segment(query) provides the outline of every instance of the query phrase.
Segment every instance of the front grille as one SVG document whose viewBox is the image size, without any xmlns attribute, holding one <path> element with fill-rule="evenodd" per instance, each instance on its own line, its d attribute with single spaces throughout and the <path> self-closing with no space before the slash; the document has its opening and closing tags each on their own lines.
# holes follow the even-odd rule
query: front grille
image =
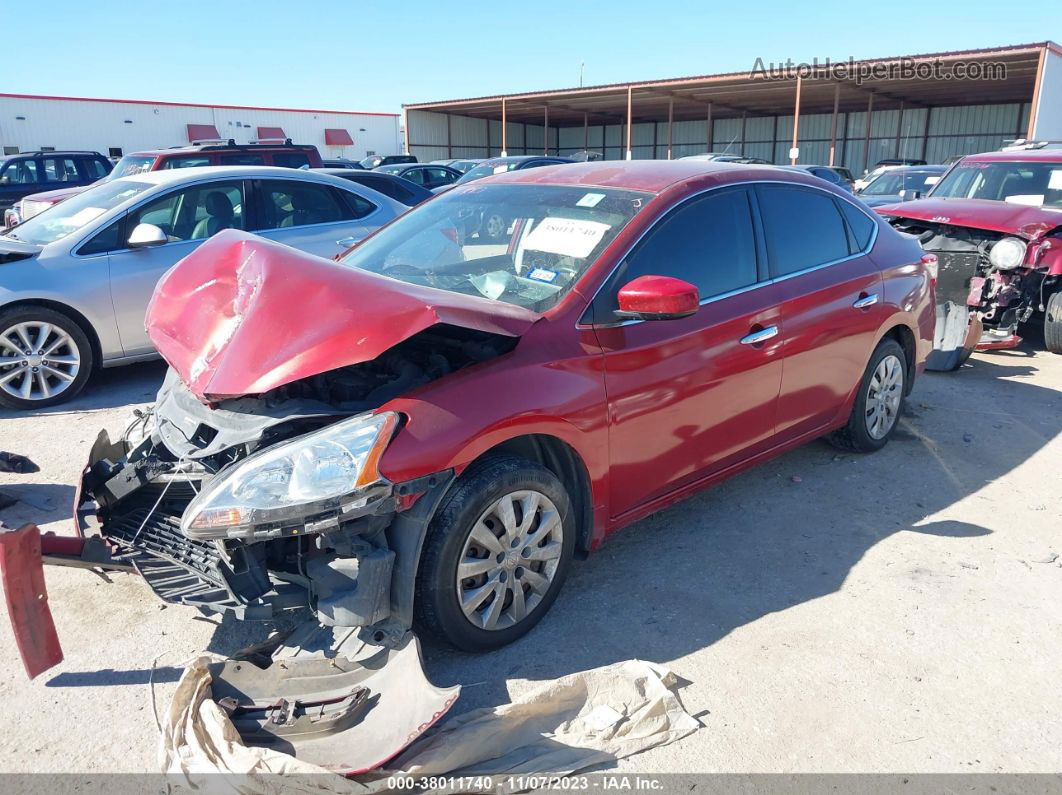
<svg viewBox="0 0 1062 795">
<path fill-rule="evenodd" d="M 188 539 L 180 530 L 181 515 L 196 493 L 189 483 L 174 481 L 167 487 L 165 483 L 154 483 L 144 486 L 118 503 L 102 517 L 103 536 L 127 549 L 125 555 L 161 599 L 171 602 L 208 606 L 214 609 L 238 608 L 243 604 L 234 594 L 224 574 L 227 569 L 215 545 Z"/>
</svg>

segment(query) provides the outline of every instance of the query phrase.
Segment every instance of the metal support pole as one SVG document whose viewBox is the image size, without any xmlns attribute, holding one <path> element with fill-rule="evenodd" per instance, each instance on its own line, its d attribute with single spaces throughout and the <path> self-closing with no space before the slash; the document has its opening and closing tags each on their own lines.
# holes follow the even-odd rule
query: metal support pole
<svg viewBox="0 0 1062 795">
<path fill-rule="evenodd" d="M 589 152 L 588 139 L 588 114 L 584 112 L 584 151 Z"/>
<path fill-rule="evenodd" d="M 487 157 L 489 158 L 493 156 L 491 146 L 491 119 L 485 119 L 486 127 L 486 135 Z"/>
<path fill-rule="evenodd" d="M 544 134 L 543 155 L 549 155 L 549 121 L 548 104 L 544 108 Z"/>
<path fill-rule="evenodd" d="M 507 127 L 506 102 L 503 97 L 501 107 L 501 115 L 502 135 L 500 156 L 504 157 L 507 156 Z"/>
<path fill-rule="evenodd" d="M 714 126 L 713 118 L 712 114 L 713 106 L 711 102 L 709 102 L 707 107 L 706 130 L 707 141 L 706 148 L 706 152 L 711 152 L 713 148 Z"/>
<path fill-rule="evenodd" d="M 869 151 L 871 131 L 871 124 L 873 108 L 873 102 L 874 96 L 872 92 L 868 96 L 867 114 L 865 127 L 864 146 L 864 174 L 869 170 L 869 160 L 870 156 Z"/>
<path fill-rule="evenodd" d="M 453 160 L 452 131 L 452 115 L 448 113 L 446 114 L 447 124 L 447 142 L 448 158 Z"/>
<path fill-rule="evenodd" d="M 1031 102 L 1027 132 L 1025 137 L 1030 140 L 1034 138 L 1036 130 L 1037 112 L 1040 99 L 1047 48 L 1043 47 L 1040 51 Z"/>
<path fill-rule="evenodd" d="M 895 155 L 898 159 L 904 156 L 900 149 L 900 145 L 902 134 L 902 120 L 904 109 L 904 103 L 902 100 L 900 103 L 895 142 Z"/>
<path fill-rule="evenodd" d="M 840 83 L 835 84 L 834 100 L 831 124 L 831 137 L 829 153 L 829 166 L 835 166 L 835 158 L 838 116 Z"/>
<path fill-rule="evenodd" d="M 742 116 L 740 148 L 739 152 L 741 156 L 745 156 L 746 133 L 747 117 L 747 111 L 743 111 Z"/>
<path fill-rule="evenodd" d="M 795 165 L 797 161 L 798 157 L 794 155 L 794 150 L 798 149 L 799 131 L 800 107 L 802 80 L 799 74 L 797 76 L 794 115 L 792 143 L 790 154 L 790 164 Z"/>
<path fill-rule="evenodd" d="M 672 160 L 673 136 L 673 97 L 669 99 L 668 116 L 667 139 L 667 159 Z M 656 157 L 656 153 L 654 149 L 654 158 Z"/>
<path fill-rule="evenodd" d="M 632 160 L 632 87 L 628 85 L 627 100 L 627 122 L 626 145 L 626 160 Z"/>
<path fill-rule="evenodd" d="M 931 115 L 933 111 L 933 107 L 929 107 L 926 112 L 923 134 L 922 147 L 920 158 L 924 160 L 926 159 L 928 144 L 928 132 L 930 128 Z"/>
</svg>

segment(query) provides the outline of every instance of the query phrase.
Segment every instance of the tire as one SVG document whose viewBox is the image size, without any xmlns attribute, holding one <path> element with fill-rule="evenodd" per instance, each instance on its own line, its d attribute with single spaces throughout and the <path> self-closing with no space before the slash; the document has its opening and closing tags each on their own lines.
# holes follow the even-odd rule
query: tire
<svg viewBox="0 0 1062 795">
<path fill-rule="evenodd" d="M 414 625 L 417 631 L 462 651 L 479 652 L 496 649 L 515 641 L 533 628 L 553 604 L 565 580 L 575 549 L 576 523 L 566 489 L 550 471 L 530 461 L 510 455 L 496 455 L 471 465 L 447 494 L 430 525 L 418 571 L 414 597 Z M 514 493 L 512 524 L 519 532 L 523 506 L 537 505 L 527 525 L 530 534 L 509 536 L 494 509 Z M 475 575 L 458 581 L 459 563 Z M 484 531 L 493 534 L 494 543 L 480 545 Z M 462 608 L 462 599 L 470 606 L 471 616 Z"/>
<path fill-rule="evenodd" d="M 1046 349 L 1051 353 L 1062 354 L 1062 290 L 1056 290 L 1048 299 L 1046 306 L 1044 320 L 1044 336 Z"/>
<path fill-rule="evenodd" d="M 893 339 L 888 338 L 881 341 L 871 356 L 859 386 L 855 401 L 847 425 L 827 437 L 834 446 L 848 451 L 864 453 L 874 452 L 884 447 L 895 432 L 903 408 L 908 375 L 908 365 L 904 351 L 900 344 Z M 881 400 L 874 399 L 884 391 Z M 884 382 L 885 390 L 880 388 Z M 879 425 L 878 418 L 883 418 Z"/>
<path fill-rule="evenodd" d="M 0 311 L 0 406 L 16 409 L 34 409 L 57 405 L 73 398 L 82 391 L 95 366 L 93 348 L 84 330 L 66 314 L 44 307 L 28 305 Z"/>
</svg>

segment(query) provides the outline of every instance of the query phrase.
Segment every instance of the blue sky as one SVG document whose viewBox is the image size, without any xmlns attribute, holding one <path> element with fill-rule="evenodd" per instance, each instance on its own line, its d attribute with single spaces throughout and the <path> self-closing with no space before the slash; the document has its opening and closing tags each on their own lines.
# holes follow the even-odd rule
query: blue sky
<svg viewBox="0 0 1062 795">
<path fill-rule="evenodd" d="M 1057 0 L 946 2 L 791 2 L 729 3 L 645 2 L 435 2 L 408 0 L 386 3 L 324 0 L 145 4 L 107 0 L 50 0 L 46 3 L 4 2 L 4 92 L 187 102 L 397 112 L 402 103 L 576 86 L 584 62 L 586 85 L 751 69 L 757 56 L 767 61 L 862 58 L 968 49 L 1062 39 L 1062 4 Z"/>
</svg>

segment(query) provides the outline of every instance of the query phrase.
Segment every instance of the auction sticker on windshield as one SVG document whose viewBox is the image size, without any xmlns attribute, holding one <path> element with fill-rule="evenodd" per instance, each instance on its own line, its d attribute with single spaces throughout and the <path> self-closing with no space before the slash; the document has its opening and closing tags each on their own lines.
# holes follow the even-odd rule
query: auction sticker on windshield
<svg viewBox="0 0 1062 795">
<path fill-rule="evenodd" d="M 526 238 L 525 245 L 526 249 L 585 259 L 591 253 L 607 231 L 611 228 L 609 224 L 587 220 L 550 217 L 544 219 Z"/>
</svg>

